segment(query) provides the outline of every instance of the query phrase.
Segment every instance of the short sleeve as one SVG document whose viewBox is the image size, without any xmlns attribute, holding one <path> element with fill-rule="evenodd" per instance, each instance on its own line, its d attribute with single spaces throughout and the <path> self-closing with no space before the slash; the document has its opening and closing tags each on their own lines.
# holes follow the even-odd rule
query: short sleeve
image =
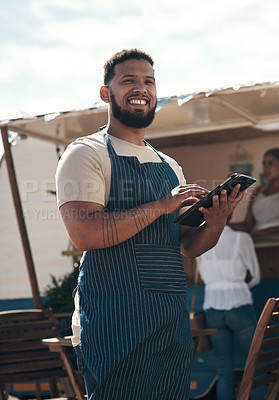
<svg viewBox="0 0 279 400">
<path fill-rule="evenodd" d="M 164 156 L 166 160 L 174 171 L 175 172 L 179 182 L 179 185 L 186 185 L 186 180 L 184 176 L 182 168 L 175 160 L 168 156 L 164 155 Z M 179 215 L 180 215 L 184 212 L 185 212 L 188 207 L 182 207 L 179 211 Z"/>
<path fill-rule="evenodd" d="M 179 185 L 186 185 L 186 180 L 183 173 L 182 167 L 172 158 L 167 155 L 160 152 L 159 152 L 166 160 L 174 171 L 178 179 L 179 183 Z"/>
<path fill-rule="evenodd" d="M 182 185 L 186 185 L 186 180 L 184 176 L 182 168 L 178 165 L 177 175 L 179 180 L 179 184 Z"/>
<path fill-rule="evenodd" d="M 56 173 L 56 182 L 57 204 L 59 208 L 68 201 L 86 201 L 95 202 L 102 205 L 105 205 L 105 182 L 102 162 L 100 157 L 96 151 L 86 144 L 73 142 L 75 143 L 69 145 L 63 154 L 59 162 Z"/>
</svg>

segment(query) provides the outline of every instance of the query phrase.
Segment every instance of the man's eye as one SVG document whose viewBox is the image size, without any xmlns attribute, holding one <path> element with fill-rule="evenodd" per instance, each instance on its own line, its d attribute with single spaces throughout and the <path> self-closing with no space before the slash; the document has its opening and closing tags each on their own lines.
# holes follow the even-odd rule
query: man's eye
<svg viewBox="0 0 279 400">
<path fill-rule="evenodd" d="M 148 80 L 147 82 L 146 80 L 146 84 L 153 85 L 154 85 L 155 82 L 151 80 Z"/>
</svg>

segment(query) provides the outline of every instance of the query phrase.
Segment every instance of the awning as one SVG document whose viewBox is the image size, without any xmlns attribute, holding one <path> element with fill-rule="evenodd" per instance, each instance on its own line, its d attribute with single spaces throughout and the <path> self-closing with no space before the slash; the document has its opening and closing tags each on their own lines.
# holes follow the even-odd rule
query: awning
<svg viewBox="0 0 279 400">
<path fill-rule="evenodd" d="M 153 124 L 146 130 L 146 139 L 159 148 L 175 146 L 184 144 L 193 145 L 224 141 L 247 139 L 251 137 L 260 137 L 279 133 L 279 82 L 259 84 L 228 88 L 209 92 L 195 93 L 159 99 L 157 112 Z M 77 137 L 91 134 L 107 123 L 107 106 L 100 105 L 84 110 L 75 110 L 42 115 L 33 117 L 0 122 L 0 126 L 5 125 L 10 130 L 19 134 L 53 142 L 59 145 L 66 146 Z"/>
</svg>

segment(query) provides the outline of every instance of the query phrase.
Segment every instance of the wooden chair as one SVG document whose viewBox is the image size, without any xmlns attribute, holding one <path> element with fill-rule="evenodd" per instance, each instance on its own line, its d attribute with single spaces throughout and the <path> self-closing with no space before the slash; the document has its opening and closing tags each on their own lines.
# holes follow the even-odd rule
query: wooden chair
<svg viewBox="0 0 279 400">
<path fill-rule="evenodd" d="M 40 388 L 40 380 L 49 380 L 50 392 L 52 397 L 56 397 L 59 395 L 56 383 L 56 378 L 70 378 L 73 387 L 78 390 L 73 391 L 73 395 L 79 400 L 83 399 L 83 388 L 81 388 L 79 379 L 75 376 L 75 372 L 69 377 L 65 364 L 59 353 L 52 353 L 47 346 L 42 343 L 42 339 L 52 337 L 59 337 L 60 333 L 53 313 L 49 310 L 24 310 L 20 311 L 14 311 L 0 312 L 0 400 L 6 399 L 5 385 L 10 384 L 34 381 L 36 382 L 36 396 L 38 400 L 42 398 L 42 394 Z"/>
<path fill-rule="evenodd" d="M 279 298 L 269 298 L 262 312 L 257 325 L 250 348 L 246 363 L 242 380 L 237 398 L 237 400 L 248 400 L 250 395 L 251 390 L 264 386 L 266 386 L 265 400 L 275 400 L 279 390 Z"/>
</svg>

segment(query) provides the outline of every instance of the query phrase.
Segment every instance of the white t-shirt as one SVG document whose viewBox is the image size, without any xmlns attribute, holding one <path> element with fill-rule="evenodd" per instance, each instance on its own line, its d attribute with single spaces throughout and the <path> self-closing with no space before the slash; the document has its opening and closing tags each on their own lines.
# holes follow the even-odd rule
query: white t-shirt
<svg viewBox="0 0 279 400">
<path fill-rule="evenodd" d="M 56 174 L 56 181 L 57 203 L 59 208 L 64 204 L 70 201 L 88 201 L 95 202 L 104 206 L 107 204 L 109 198 L 111 179 L 111 164 L 104 136 L 105 129 L 88 136 L 79 138 L 68 146 L 61 158 L 59 162 Z M 120 156 L 133 156 L 137 157 L 140 163 L 151 162 L 162 162 L 157 153 L 149 146 L 140 146 L 109 135 L 111 143 L 116 153 Z M 72 343 L 74 347 L 80 344 L 80 327 L 79 304 L 78 292 L 76 293 L 74 301 L 75 305 L 75 310 L 72 317 Z M 180 185 L 185 185 L 186 183 L 182 170 L 175 160 L 160 152 L 160 154 L 169 164 L 173 169 L 177 176 Z"/>
<path fill-rule="evenodd" d="M 111 165 L 104 136 L 104 130 L 88 136 L 79 138 L 68 146 L 61 158 L 59 162 L 56 174 L 56 181 L 57 203 L 59 208 L 65 203 L 71 201 L 86 201 L 95 202 L 104 206 L 107 204 L 110 192 L 111 174 Z M 109 135 L 111 143 L 116 153 L 120 156 L 133 156 L 137 157 L 140 163 L 151 162 L 161 162 L 160 158 L 150 146 L 142 146 L 131 143 Z M 181 167 L 170 157 L 162 153 L 160 153 L 173 169 L 177 175 L 180 186 L 186 183 Z"/>
<path fill-rule="evenodd" d="M 202 279 L 205 285 L 205 297 L 203 307 L 205 310 L 211 308 L 219 310 L 228 310 L 248 304 L 252 304 L 252 296 L 249 287 L 254 286 L 260 282 L 260 271 L 258 262 L 255 251 L 253 241 L 248 233 L 232 230 L 230 227 L 226 226 L 223 231 L 216 246 L 203 254 L 198 259 L 198 268 Z M 244 281 L 248 270 L 253 278 L 248 284 Z"/>
<path fill-rule="evenodd" d="M 257 196 L 253 204 L 253 209 L 252 207 L 254 217 L 256 222 L 253 231 L 255 231 L 269 228 L 279 226 L 279 192 L 268 196 L 264 195 L 262 190 Z"/>
</svg>

